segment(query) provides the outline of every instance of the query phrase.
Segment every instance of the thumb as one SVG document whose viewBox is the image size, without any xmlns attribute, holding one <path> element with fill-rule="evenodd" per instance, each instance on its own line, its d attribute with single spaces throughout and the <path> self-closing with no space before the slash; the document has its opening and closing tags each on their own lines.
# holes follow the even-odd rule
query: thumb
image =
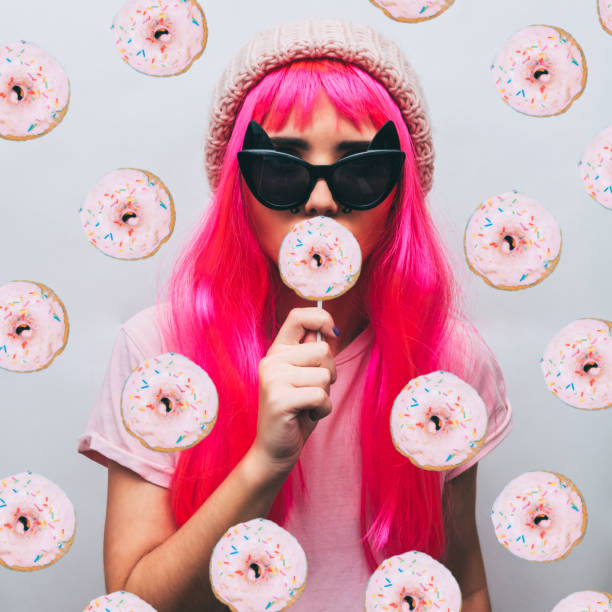
<svg viewBox="0 0 612 612">
<path fill-rule="evenodd" d="M 317 341 L 317 333 L 309 330 L 305 335 L 302 343 L 315 342 Z"/>
</svg>

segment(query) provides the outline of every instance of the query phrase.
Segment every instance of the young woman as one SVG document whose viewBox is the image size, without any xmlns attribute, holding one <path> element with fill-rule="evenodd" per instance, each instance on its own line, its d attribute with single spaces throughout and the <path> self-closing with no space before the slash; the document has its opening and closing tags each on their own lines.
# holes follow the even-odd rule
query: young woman
<svg viewBox="0 0 612 612">
<path fill-rule="evenodd" d="M 231 525 L 258 517 L 270 518 L 294 534 L 309 559 L 306 589 L 293 610 L 362 610 L 367 579 L 385 557 L 413 550 L 424 551 L 446 564 L 461 586 L 464 612 L 491 610 L 475 520 L 477 462 L 509 433 L 511 418 L 502 372 L 490 350 L 461 314 L 461 301 L 448 256 L 425 204 L 434 170 L 431 131 L 417 78 L 396 45 L 369 28 L 337 20 L 307 20 L 258 34 L 231 62 L 216 90 L 207 143 L 207 169 L 214 197 L 174 267 L 166 299 L 134 316 L 121 329 L 99 400 L 78 449 L 110 468 L 104 550 L 107 590 L 125 589 L 138 595 L 160 610 L 225 610 L 211 593 L 208 570 L 212 547 Z M 211 433 L 199 444 L 178 454 L 149 451 L 123 430 L 120 413 L 121 384 L 141 360 L 169 350 L 181 353 L 205 368 L 220 393 L 218 419 Z M 476 388 L 487 405 L 489 424 L 485 445 L 471 461 L 445 473 L 418 469 L 392 446 L 389 423 L 392 401 L 411 378 L 440 368 L 453 372 Z M 320 307 L 297 296 L 279 277 L 278 258 L 281 240 L 298 220 L 327 215 L 351 231 L 361 246 L 363 262 L 359 280 L 350 290 Z M 375 162 L 354 181 L 373 193 L 364 207 L 339 179 L 286 180 L 281 166 L 259 167 L 259 188 L 240 170 L 237 158 L 252 120 L 265 131 L 274 149 L 319 167 L 367 150 L 382 126 L 391 120 L 406 158 L 396 177 L 384 160 Z M 381 189 L 380 172 L 393 178 L 390 193 Z"/>
</svg>

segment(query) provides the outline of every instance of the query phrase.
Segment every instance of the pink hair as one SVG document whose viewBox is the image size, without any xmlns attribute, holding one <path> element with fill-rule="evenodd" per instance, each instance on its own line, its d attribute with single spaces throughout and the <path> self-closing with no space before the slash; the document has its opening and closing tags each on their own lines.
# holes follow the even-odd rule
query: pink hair
<svg viewBox="0 0 612 612">
<path fill-rule="evenodd" d="M 365 308 L 374 334 L 361 408 L 360 434 L 362 457 L 361 516 L 362 545 L 372 572 L 378 565 L 374 552 L 389 556 L 417 549 L 440 559 L 445 551 L 441 472 L 420 470 L 394 448 L 390 433 L 390 411 L 395 397 L 411 378 L 438 369 L 451 336 L 454 316 L 458 314 L 458 289 L 447 254 L 426 207 L 419 180 L 411 139 L 398 107 L 381 84 L 356 66 L 332 59 L 298 60 L 266 75 L 246 96 L 237 116 L 224 159 L 220 183 L 204 216 L 177 260 L 170 280 L 167 312 L 158 307 L 158 320 L 167 347 L 192 359 L 208 372 L 217 387 L 219 398 L 218 419 L 211 433 L 200 444 L 181 452 L 171 486 L 172 507 L 178 526 L 184 524 L 238 463 L 255 439 L 258 407 L 258 367 L 282 324 L 273 317 L 281 280 L 275 263 L 265 256 L 248 221 L 236 159 L 249 121 L 253 119 L 273 130 L 282 128 L 293 109 L 300 129 L 314 118 L 319 94 L 324 91 L 340 114 L 359 128 L 366 118 L 377 128 L 390 119 L 395 123 L 407 159 L 389 218 L 387 234 L 363 264 Z M 293 482 L 298 473 L 301 494 L 306 490 L 300 461 L 278 493 L 268 517 L 282 526 L 294 502 Z"/>
</svg>

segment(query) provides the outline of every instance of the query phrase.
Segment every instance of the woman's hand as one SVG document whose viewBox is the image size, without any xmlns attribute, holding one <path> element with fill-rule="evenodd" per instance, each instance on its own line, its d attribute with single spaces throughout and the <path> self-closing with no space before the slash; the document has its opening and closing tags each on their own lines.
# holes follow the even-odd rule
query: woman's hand
<svg viewBox="0 0 612 612">
<path fill-rule="evenodd" d="M 318 420 L 328 415 L 333 410 L 329 396 L 330 386 L 336 379 L 336 368 L 328 343 L 324 341 L 316 342 L 315 331 L 320 330 L 323 336 L 336 338 L 333 330 L 334 322 L 329 312 L 315 307 L 292 309 L 266 355 L 259 363 L 259 404 L 256 440 L 253 444 L 264 459 L 269 461 L 280 474 L 287 475 L 294 466 L 307 439 L 316 426 Z"/>
</svg>

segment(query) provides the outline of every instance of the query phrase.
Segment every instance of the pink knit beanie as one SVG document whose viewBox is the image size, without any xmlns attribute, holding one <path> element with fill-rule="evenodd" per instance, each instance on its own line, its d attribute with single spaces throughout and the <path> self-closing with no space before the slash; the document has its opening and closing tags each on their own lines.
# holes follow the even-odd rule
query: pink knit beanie
<svg viewBox="0 0 612 612">
<path fill-rule="evenodd" d="M 205 146 L 205 162 L 209 182 L 213 192 L 218 185 L 225 149 L 233 128 L 236 114 L 247 92 L 269 72 L 298 59 L 311 58 L 339 59 L 358 66 L 382 83 L 400 108 L 413 142 L 423 193 L 429 193 L 432 182 L 434 156 L 430 125 L 425 100 L 415 73 L 397 45 L 368 26 L 354 24 L 346 20 L 318 19 L 308 19 L 300 21 L 281 24 L 274 28 L 259 33 L 237 53 L 224 72 L 215 90 L 209 120 L 209 128 Z"/>
</svg>

